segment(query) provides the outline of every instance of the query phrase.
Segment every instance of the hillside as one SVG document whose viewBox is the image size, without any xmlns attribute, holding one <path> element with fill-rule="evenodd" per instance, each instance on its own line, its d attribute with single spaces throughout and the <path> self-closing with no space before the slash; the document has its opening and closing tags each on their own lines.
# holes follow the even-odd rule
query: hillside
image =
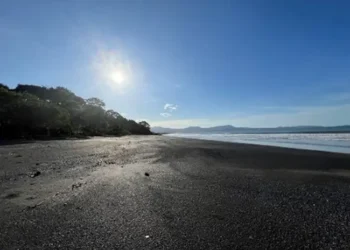
<svg viewBox="0 0 350 250">
<path fill-rule="evenodd" d="M 150 130 L 150 125 L 144 121 L 138 123 L 133 120 L 129 120 L 113 110 L 105 110 L 105 104 L 101 99 L 94 97 L 86 99 L 78 96 L 71 91 L 63 87 L 49 88 L 33 85 L 23 85 L 19 84 L 16 88 L 12 89 L 3 84 L 0 84 L 0 138 L 4 139 L 25 138 L 36 138 L 59 137 L 109 135 L 118 136 L 132 134 L 141 134 L 145 135 L 152 134 Z"/>
</svg>

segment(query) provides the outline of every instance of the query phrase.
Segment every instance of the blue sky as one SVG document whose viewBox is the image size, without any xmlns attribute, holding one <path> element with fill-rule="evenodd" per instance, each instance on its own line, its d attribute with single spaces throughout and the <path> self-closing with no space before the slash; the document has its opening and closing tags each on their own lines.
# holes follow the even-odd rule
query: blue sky
<svg viewBox="0 0 350 250">
<path fill-rule="evenodd" d="M 86 98 L 94 96 L 104 100 L 108 108 L 112 108 L 132 119 L 146 119 L 152 126 L 183 127 L 199 125 L 204 127 L 227 124 L 238 126 L 260 127 L 302 125 L 337 125 L 350 124 L 350 19 L 348 1 L 169 1 L 48 1 L 15 1 L 0 1 L 0 81 L 12 87 L 20 83 L 50 86 L 63 86 Z"/>
</svg>

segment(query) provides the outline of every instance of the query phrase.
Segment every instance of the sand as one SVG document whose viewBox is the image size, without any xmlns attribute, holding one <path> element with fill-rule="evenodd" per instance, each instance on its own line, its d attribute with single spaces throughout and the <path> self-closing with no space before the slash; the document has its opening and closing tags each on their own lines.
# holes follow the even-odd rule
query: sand
<svg viewBox="0 0 350 250">
<path fill-rule="evenodd" d="M 350 245 L 350 155 L 217 142 L 155 136 L 129 136 L 120 138 L 96 138 L 85 140 L 71 140 L 36 142 L 0 146 L 0 226 L 0 249 L 71 249 L 76 248 L 95 249 L 298 249 L 302 248 L 317 249 L 348 249 Z"/>
</svg>

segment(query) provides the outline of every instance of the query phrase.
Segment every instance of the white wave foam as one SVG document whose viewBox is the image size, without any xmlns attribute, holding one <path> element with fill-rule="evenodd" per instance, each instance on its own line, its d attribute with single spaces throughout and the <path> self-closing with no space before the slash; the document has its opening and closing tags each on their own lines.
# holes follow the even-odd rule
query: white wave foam
<svg viewBox="0 0 350 250">
<path fill-rule="evenodd" d="M 230 142 L 264 145 L 293 148 L 302 149 L 325 151 L 331 152 L 346 153 L 350 153 L 350 133 L 341 133 L 324 134 L 320 133 L 308 134 L 301 133 L 301 134 L 294 133 L 292 134 L 169 134 L 168 136 L 182 137 L 187 138 L 210 140 Z"/>
</svg>

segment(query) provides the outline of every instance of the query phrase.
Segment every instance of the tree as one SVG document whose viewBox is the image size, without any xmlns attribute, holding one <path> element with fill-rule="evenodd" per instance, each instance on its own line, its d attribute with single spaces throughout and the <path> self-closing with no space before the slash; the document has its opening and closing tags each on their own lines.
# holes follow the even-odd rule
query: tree
<svg viewBox="0 0 350 250">
<path fill-rule="evenodd" d="M 0 88 L 5 88 L 3 89 L 9 90 L 9 87 L 1 83 L 0 84 Z"/>
<path fill-rule="evenodd" d="M 69 136 L 73 134 L 96 135 L 110 135 L 145 134 L 151 134 L 149 124 L 144 121 L 137 123 L 135 121 L 126 119 L 117 112 L 111 109 L 106 111 L 104 108 L 105 104 L 101 99 L 94 97 L 85 100 L 64 87 L 49 88 L 40 86 L 19 84 L 13 91 L 4 84 L 0 84 L 0 137 L 15 138 L 26 136 L 33 137 L 42 136 L 51 136 L 64 135 Z"/>
<path fill-rule="evenodd" d="M 146 121 L 142 121 L 140 122 L 139 123 L 139 124 L 149 130 L 150 130 L 150 126 Z"/>
<path fill-rule="evenodd" d="M 111 110 L 107 110 L 106 113 L 107 116 L 112 118 L 115 119 L 116 119 L 120 116 L 122 116 L 117 112 L 116 111 L 109 109 Z"/>
<path fill-rule="evenodd" d="M 87 105 L 88 105 L 104 108 L 105 106 L 105 104 L 101 99 L 93 97 L 94 98 L 89 98 L 85 100 Z"/>
</svg>

